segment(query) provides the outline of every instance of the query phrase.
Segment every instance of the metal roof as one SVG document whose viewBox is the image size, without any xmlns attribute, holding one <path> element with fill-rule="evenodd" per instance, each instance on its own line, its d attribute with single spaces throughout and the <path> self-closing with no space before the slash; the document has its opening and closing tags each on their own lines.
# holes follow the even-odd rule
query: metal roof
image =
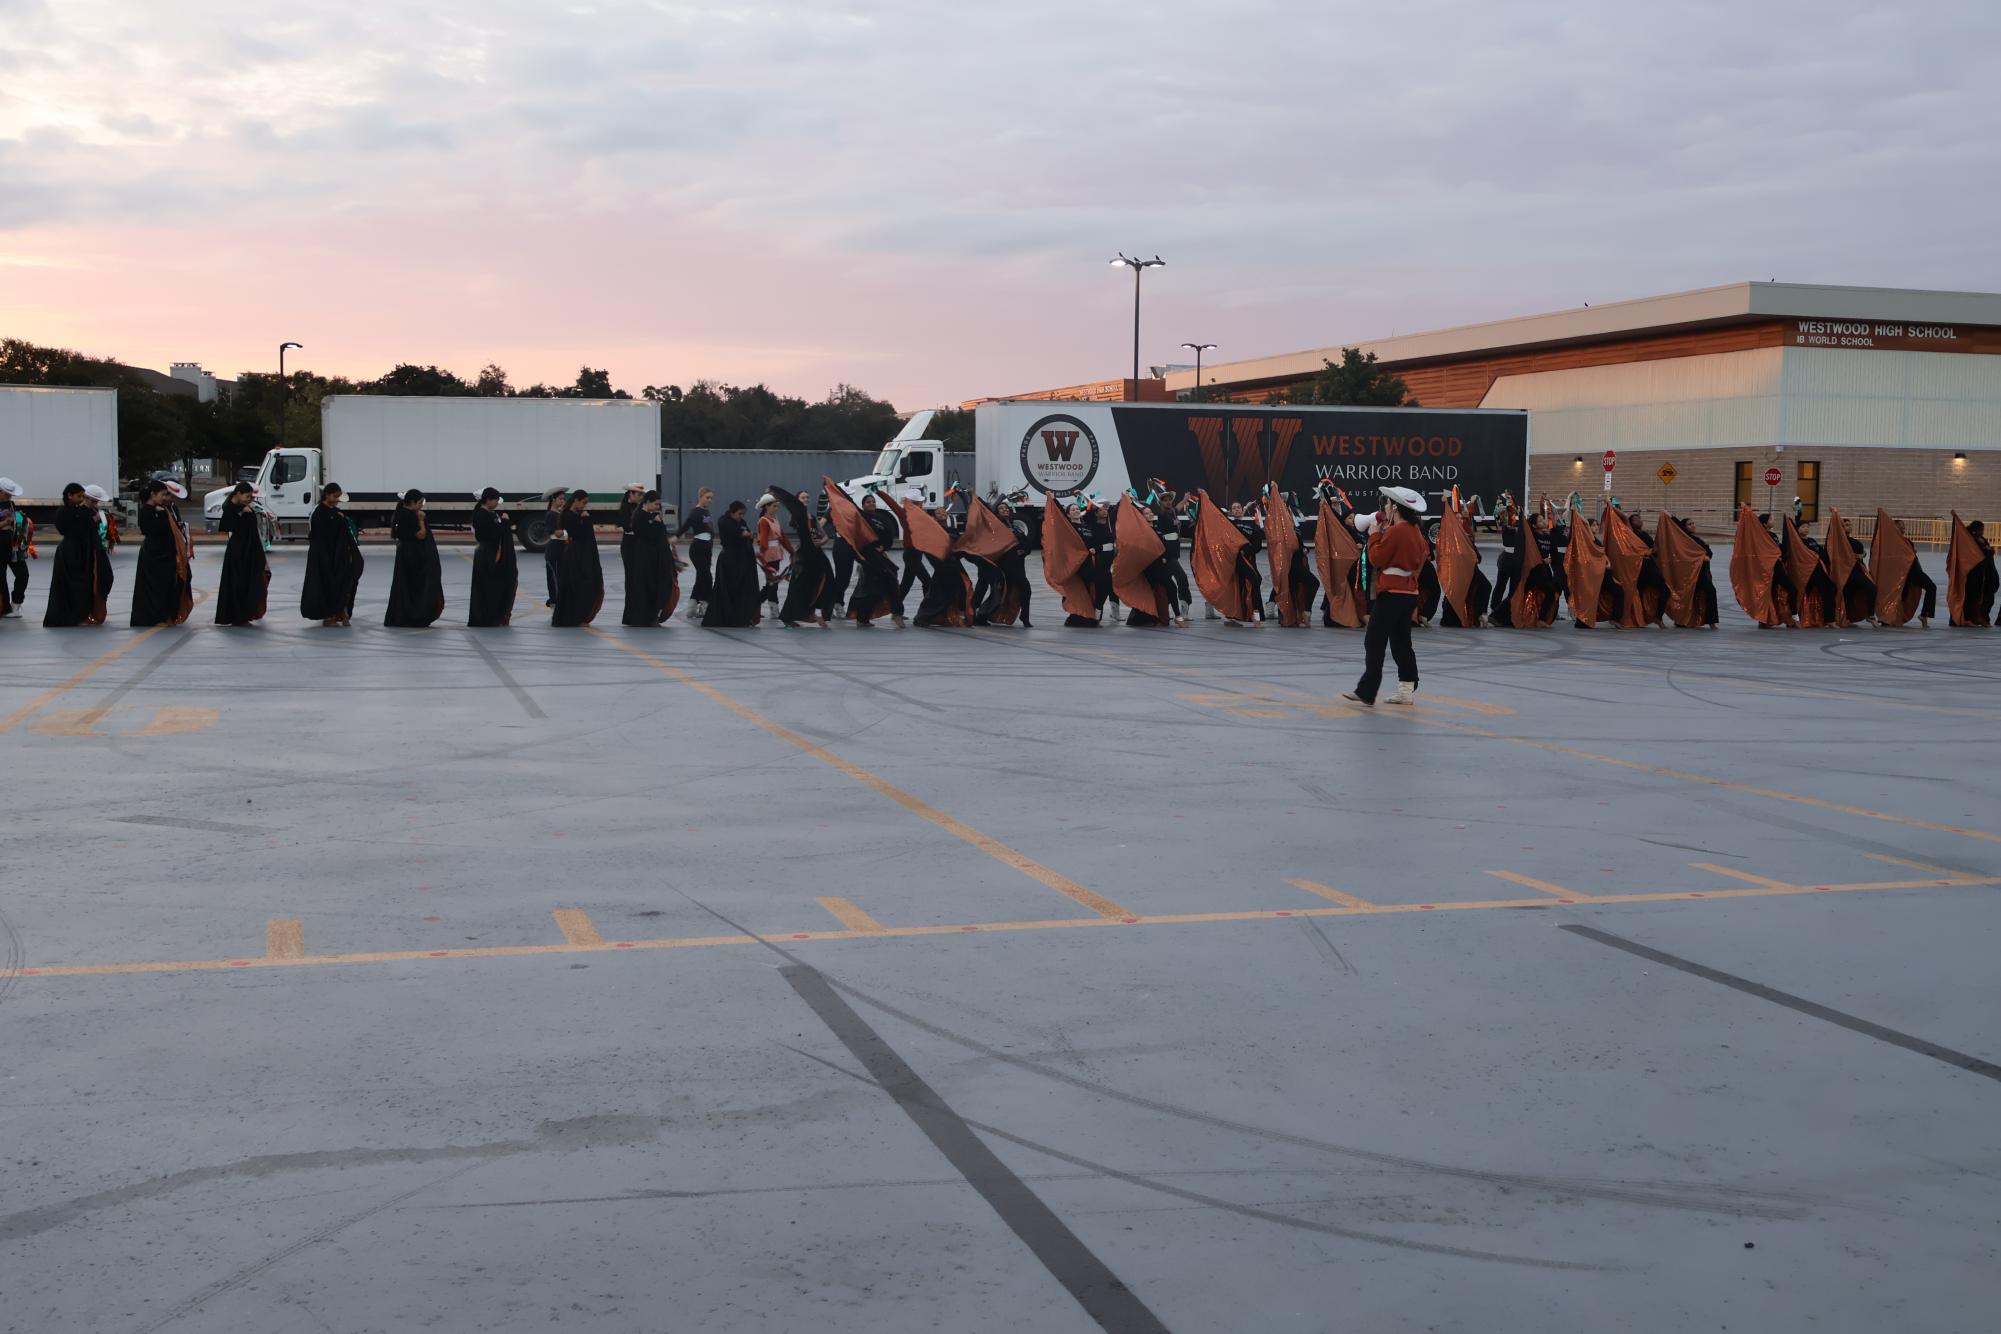
<svg viewBox="0 0 2001 1334">
<path fill-rule="evenodd" d="M 1685 328 L 1775 318 L 1833 318 L 2001 326 L 2001 294 L 1764 282 L 1748 282 L 1449 328 L 1431 332 L 1349 342 L 1266 357 L 1204 364 L 1204 383 L 1224 385 L 1307 378 L 1348 347 L 1374 353 L 1385 363 L 1412 363 L 1554 344 L 1595 341 Z M 1193 388 L 1193 371 L 1170 370 L 1166 377 L 1170 392 Z"/>
</svg>

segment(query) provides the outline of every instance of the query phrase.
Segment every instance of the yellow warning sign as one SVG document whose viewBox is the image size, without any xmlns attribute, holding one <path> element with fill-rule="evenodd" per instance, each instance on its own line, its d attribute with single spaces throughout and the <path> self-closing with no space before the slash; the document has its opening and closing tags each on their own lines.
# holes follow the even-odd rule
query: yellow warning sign
<svg viewBox="0 0 2001 1334">
<path fill-rule="evenodd" d="M 1671 485 L 1678 475 L 1678 471 L 1671 462 L 1663 462 L 1657 471 L 1657 478 L 1665 485 Z"/>
</svg>

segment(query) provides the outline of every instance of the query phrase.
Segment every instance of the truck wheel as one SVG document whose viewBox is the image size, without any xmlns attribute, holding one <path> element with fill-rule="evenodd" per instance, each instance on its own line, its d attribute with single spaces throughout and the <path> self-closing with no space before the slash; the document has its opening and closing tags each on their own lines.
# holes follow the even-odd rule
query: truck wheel
<svg viewBox="0 0 2001 1334">
<path fill-rule="evenodd" d="M 549 545 L 551 532 L 547 509 L 545 509 L 520 519 L 517 525 L 517 535 L 522 547 L 531 552 L 541 553 Z"/>
</svg>

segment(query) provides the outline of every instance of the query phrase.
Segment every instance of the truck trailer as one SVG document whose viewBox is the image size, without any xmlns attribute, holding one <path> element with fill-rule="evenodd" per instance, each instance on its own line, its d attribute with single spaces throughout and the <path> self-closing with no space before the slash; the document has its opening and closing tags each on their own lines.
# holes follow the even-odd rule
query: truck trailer
<svg viewBox="0 0 2001 1334">
<path fill-rule="evenodd" d="M 42 523 L 61 502 L 62 489 L 70 482 L 100 486 L 113 495 L 118 490 L 117 398 L 115 389 L 0 385 L 0 476 L 9 477 L 24 489 L 16 504 Z"/>
<path fill-rule="evenodd" d="M 548 543 L 543 499 L 554 487 L 588 490 L 595 501 L 616 502 L 630 483 L 657 484 L 661 441 L 659 404 L 642 400 L 621 400 L 333 395 L 323 399 L 321 447 L 271 449 L 263 459 L 254 482 L 273 537 L 305 535 L 324 483 L 337 482 L 346 493 L 345 513 L 361 529 L 386 527 L 401 495 L 411 487 L 423 491 L 430 525 L 442 529 L 467 527 L 480 490 L 489 486 L 501 491 L 505 508 L 522 509 L 516 528 L 524 547 L 538 551 Z M 212 528 L 229 488 L 208 492 L 203 509 Z"/>
<path fill-rule="evenodd" d="M 947 455 L 941 442 L 923 438 L 932 414 L 919 412 L 884 449 L 870 473 L 844 484 L 851 493 L 876 486 L 903 500 L 934 506 L 951 483 L 968 484 L 986 498 L 1017 497 L 1017 530 L 1035 541 L 1044 497 L 1100 496 L 1109 501 L 1156 478 L 1180 494 L 1202 489 L 1219 505 L 1254 501 L 1269 482 L 1294 495 L 1310 516 L 1317 483 L 1332 479 L 1358 508 L 1372 509 L 1382 486 L 1409 486 L 1436 502 L 1453 490 L 1493 502 L 1503 490 L 1524 496 L 1528 471 L 1529 415 L 1519 410 L 1294 406 L 1278 407 L 1230 403 L 1119 404 L 997 399 L 975 408 L 975 453 L 969 471 L 964 455 Z"/>
</svg>

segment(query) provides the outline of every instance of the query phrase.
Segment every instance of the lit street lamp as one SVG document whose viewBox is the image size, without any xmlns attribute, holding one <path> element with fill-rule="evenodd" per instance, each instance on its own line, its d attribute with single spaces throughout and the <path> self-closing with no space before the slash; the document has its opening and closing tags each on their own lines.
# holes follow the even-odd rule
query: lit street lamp
<svg viewBox="0 0 2001 1334">
<path fill-rule="evenodd" d="M 1218 346 L 1213 343 L 1206 343 L 1184 342 L 1181 346 L 1185 349 L 1192 349 L 1195 354 L 1195 393 L 1200 394 L 1201 382 L 1202 355 L 1205 350 L 1213 350 Z"/>
<path fill-rule="evenodd" d="M 1133 269 L 1135 282 L 1134 311 L 1133 362 L 1132 378 L 1136 392 L 1139 379 L 1140 353 L 1140 280 L 1145 269 L 1164 265 L 1164 260 L 1157 256 L 1150 259 L 1140 259 L 1126 256 L 1121 251 L 1117 258 L 1109 262 L 1114 266 L 1125 266 Z"/>
</svg>

